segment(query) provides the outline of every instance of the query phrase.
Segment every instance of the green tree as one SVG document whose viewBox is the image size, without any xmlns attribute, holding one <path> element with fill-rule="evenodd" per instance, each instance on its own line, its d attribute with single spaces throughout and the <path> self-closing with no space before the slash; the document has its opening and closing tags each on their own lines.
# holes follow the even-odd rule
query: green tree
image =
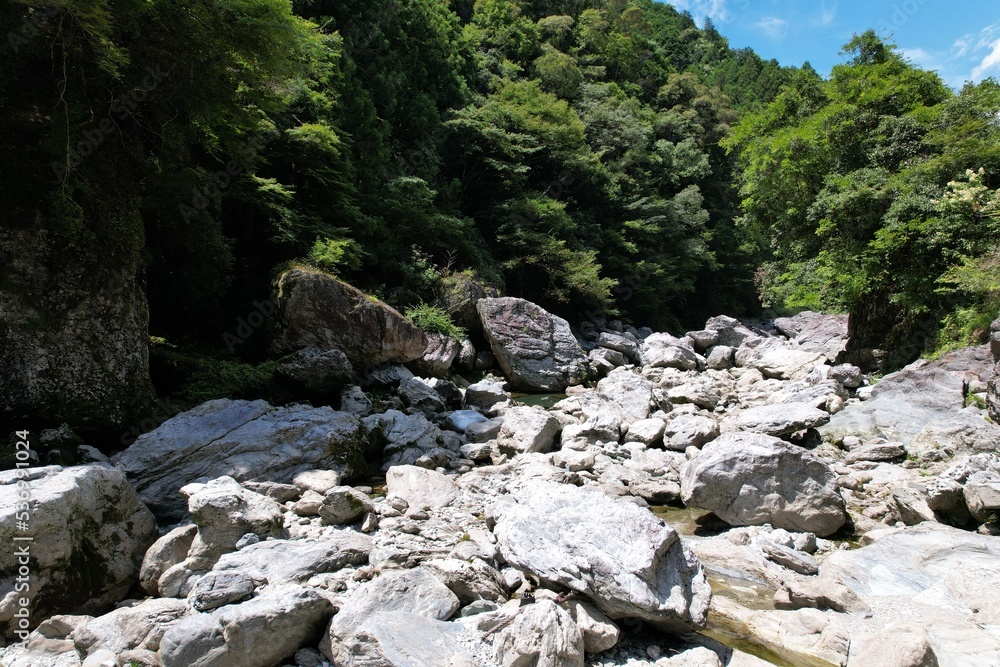
<svg viewBox="0 0 1000 667">
<path fill-rule="evenodd" d="M 968 87 L 956 98 L 933 72 L 925 72 L 905 60 L 894 47 L 870 31 L 856 37 L 844 47 L 851 60 L 835 67 L 830 82 L 820 82 L 803 72 L 770 105 L 744 117 L 726 143 L 742 163 L 743 224 L 771 247 L 773 260 L 762 274 L 765 298 L 778 304 L 841 309 L 850 312 L 854 346 L 890 349 L 890 364 L 902 363 L 922 351 L 938 323 L 961 304 L 961 298 L 939 288 L 941 277 L 964 258 L 974 257 L 996 242 L 996 229 L 979 223 L 969 211 L 943 210 L 940 204 L 951 182 L 969 169 L 996 168 L 996 145 L 990 138 L 990 119 L 1000 109 L 993 82 Z"/>
</svg>

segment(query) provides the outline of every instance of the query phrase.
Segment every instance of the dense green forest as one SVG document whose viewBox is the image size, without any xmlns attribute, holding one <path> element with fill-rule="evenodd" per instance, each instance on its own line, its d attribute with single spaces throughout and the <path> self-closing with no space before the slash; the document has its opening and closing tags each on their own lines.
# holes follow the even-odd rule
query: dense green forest
<svg viewBox="0 0 1000 667">
<path fill-rule="evenodd" d="M 4 55 L 0 76 L 0 150 L 5 168 L 0 200 L 8 230 L 42 234 L 52 275 L 77 262 L 85 268 L 58 292 L 61 305 L 101 288 L 109 275 L 134 275 L 148 297 L 151 335 L 208 350 L 222 350 L 221 333 L 266 295 L 277 268 L 297 260 L 331 272 L 403 309 L 433 299 L 444 282 L 459 274 L 476 278 L 574 319 L 602 312 L 663 330 L 693 327 L 715 314 L 754 315 L 765 309 L 823 308 L 851 312 L 858 339 L 895 336 L 899 359 L 945 344 L 970 340 L 998 313 L 998 206 L 1000 86 L 990 80 L 955 93 L 870 31 L 845 47 L 845 61 L 826 81 L 809 66 L 784 68 L 745 49 L 733 49 L 710 23 L 699 29 L 690 15 L 653 0 L 231 0 L 13 0 L 0 7 Z M 0 267 L 3 289 L 32 291 L 15 260 Z"/>
</svg>

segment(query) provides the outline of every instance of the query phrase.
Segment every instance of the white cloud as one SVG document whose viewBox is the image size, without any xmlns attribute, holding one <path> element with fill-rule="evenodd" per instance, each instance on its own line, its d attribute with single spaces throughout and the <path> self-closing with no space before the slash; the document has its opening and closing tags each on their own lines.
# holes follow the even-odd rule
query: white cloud
<svg viewBox="0 0 1000 667">
<path fill-rule="evenodd" d="M 787 33 L 788 23 L 786 20 L 776 17 L 766 17 L 753 25 L 758 28 L 768 36 L 773 39 L 780 39 Z"/>
<path fill-rule="evenodd" d="M 981 30 L 978 37 L 977 49 L 992 48 L 993 44 L 1000 33 L 1000 22 L 986 27 Z"/>
<path fill-rule="evenodd" d="M 965 35 L 955 40 L 952 49 L 954 58 L 962 58 L 966 56 L 972 46 L 973 35 Z"/>
<path fill-rule="evenodd" d="M 729 20 L 730 16 L 727 5 L 727 0 L 672 0 L 667 4 L 670 4 L 680 11 L 689 11 L 696 20 L 699 25 L 703 25 L 706 17 L 711 18 L 714 22 L 723 23 Z M 745 3 L 748 0 L 741 0 Z"/>
<path fill-rule="evenodd" d="M 977 82 L 988 76 L 990 72 L 1000 73 L 1000 39 L 998 39 L 988 46 L 992 49 L 973 70 L 971 76 L 972 80 Z"/>
<path fill-rule="evenodd" d="M 815 15 L 811 22 L 814 27 L 826 27 L 831 25 L 835 22 L 838 7 L 836 1 L 830 6 L 823 2 L 817 15 Z"/>
<path fill-rule="evenodd" d="M 937 58 L 923 48 L 900 48 L 899 50 L 904 58 L 926 69 L 938 69 L 940 68 L 932 66 L 937 62 Z"/>
</svg>

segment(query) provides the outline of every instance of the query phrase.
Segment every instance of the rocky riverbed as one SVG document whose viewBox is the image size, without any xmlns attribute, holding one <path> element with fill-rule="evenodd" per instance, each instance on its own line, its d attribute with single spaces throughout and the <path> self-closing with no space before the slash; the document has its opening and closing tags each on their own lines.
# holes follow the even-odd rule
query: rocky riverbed
<svg viewBox="0 0 1000 667">
<path fill-rule="evenodd" d="M 762 665 L 893 667 L 1000 666 L 1000 428 L 987 418 L 987 393 L 995 362 L 988 346 L 953 352 L 874 381 L 855 366 L 837 363 L 847 339 L 845 318 L 807 313 L 755 328 L 722 316 L 681 338 L 604 322 L 576 327 L 521 300 L 486 298 L 477 304 L 489 355 L 432 339 L 410 366 L 442 377 L 419 377 L 402 365 L 368 368 L 361 384 L 344 386 L 334 406 L 216 400 L 173 418 L 108 460 L 95 450 L 88 465 L 32 467 L 26 480 L 32 503 L 30 634 L 19 634 L 18 560 L 7 549 L 0 564 L 0 622 L 7 645 L 0 654 L 3 666 L 302 667 L 606 667 Z M 0 471 L 0 532 L 4 544 L 15 543 L 18 474 Z M 322 349 L 299 354 L 288 372 L 321 384 L 332 353 Z M 515 391 L 566 392 L 551 408 L 525 405 L 510 396 Z M 490 365 L 490 355 L 500 367 L 472 385 L 453 372 Z M 342 355 L 334 355 L 337 377 L 346 377 Z"/>
</svg>

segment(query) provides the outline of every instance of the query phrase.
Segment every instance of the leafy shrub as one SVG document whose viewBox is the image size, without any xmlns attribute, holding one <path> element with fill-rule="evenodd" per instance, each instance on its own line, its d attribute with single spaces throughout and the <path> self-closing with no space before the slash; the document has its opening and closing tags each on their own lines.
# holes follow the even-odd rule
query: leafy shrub
<svg viewBox="0 0 1000 667">
<path fill-rule="evenodd" d="M 447 312 L 441 308 L 421 302 L 417 305 L 406 310 L 405 315 L 412 323 L 426 333 L 442 334 L 460 340 L 466 337 L 466 331 L 453 323 Z"/>
<path fill-rule="evenodd" d="M 308 258 L 308 263 L 325 272 L 335 276 L 342 267 L 352 270 L 357 270 L 361 264 L 356 241 L 349 239 L 328 239 L 317 239 L 310 251 Z"/>
<path fill-rule="evenodd" d="M 183 399 L 195 404 L 218 398 L 247 399 L 270 398 L 273 391 L 274 372 L 279 362 L 273 360 L 258 364 L 248 363 L 232 360 L 214 360 L 207 363 L 200 364 L 185 384 L 181 392 Z"/>
</svg>

